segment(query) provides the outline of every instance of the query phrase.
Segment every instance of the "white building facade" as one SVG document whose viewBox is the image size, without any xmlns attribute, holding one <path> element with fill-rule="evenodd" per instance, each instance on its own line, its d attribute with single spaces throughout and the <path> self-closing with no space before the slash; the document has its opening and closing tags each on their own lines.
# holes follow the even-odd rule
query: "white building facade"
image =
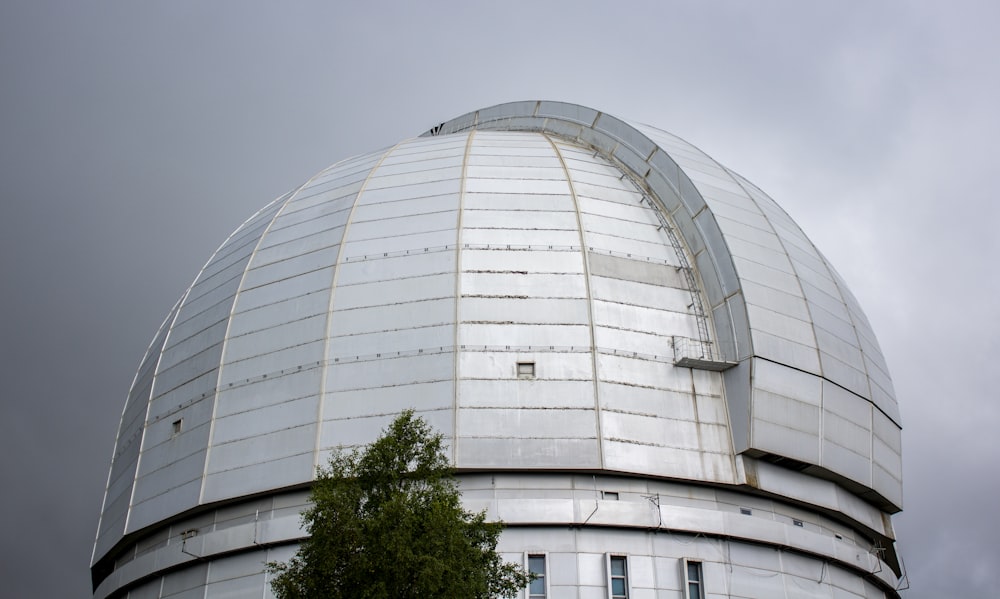
<svg viewBox="0 0 1000 599">
<path fill-rule="evenodd" d="M 167 317 L 141 363 L 123 412 L 92 562 L 95 598 L 271 597 L 264 563 L 289 559 L 304 534 L 299 520 L 315 470 L 334 449 L 369 443 L 401 411 L 410 407 L 446 436 L 467 505 L 507 524 L 499 550 L 542 575 L 523 598 L 897 598 L 900 572 L 890 518 L 902 505 L 900 418 L 885 362 L 863 312 L 839 276 L 790 218 L 762 191 L 678 137 L 573 104 L 532 101 L 500 105 L 466 114 L 392 148 L 338 162 L 252 216 L 221 245 Z"/>
</svg>

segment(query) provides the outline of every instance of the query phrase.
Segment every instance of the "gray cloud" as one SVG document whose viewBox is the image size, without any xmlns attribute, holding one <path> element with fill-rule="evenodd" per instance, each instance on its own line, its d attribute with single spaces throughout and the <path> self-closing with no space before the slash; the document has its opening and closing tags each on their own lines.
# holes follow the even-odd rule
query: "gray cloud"
<svg viewBox="0 0 1000 599">
<path fill-rule="evenodd" d="M 7 428 L 0 445 L 6 490 L 0 501 L 11 527 L 0 555 L 8 596 L 85 597 L 89 592 L 88 561 L 117 422 L 134 369 L 160 320 L 218 243 L 254 210 L 333 161 L 384 146 L 466 111 L 508 100 L 546 98 L 577 102 L 676 132 L 759 185 L 788 210 L 850 283 L 872 321 L 892 370 L 904 416 L 905 512 L 895 520 L 912 585 L 907 598 L 994 596 L 999 556 L 992 500 L 1000 491 L 994 472 L 1000 452 L 992 434 L 1000 415 L 990 369 L 1000 356 L 993 301 L 998 295 L 996 140 L 1000 135 L 996 26 L 1000 10 L 987 2 L 830 4 L 764 2 L 676 3 L 518 2 L 479 6 L 472 3 L 209 3 L 15 2 L 0 4 L 0 190 L 5 214 L 0 223 L 2 416 Z"/>
</svg>

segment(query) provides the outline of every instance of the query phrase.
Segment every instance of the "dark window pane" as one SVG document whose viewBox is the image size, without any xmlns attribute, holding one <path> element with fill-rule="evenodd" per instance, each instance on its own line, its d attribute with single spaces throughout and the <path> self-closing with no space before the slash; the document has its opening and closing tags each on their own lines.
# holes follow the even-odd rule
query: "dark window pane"
<svg viewBox="0 0 1000 599">
<path fill-rule="evenodd" d="M 623 557 L 611 557 L 611 571 L 612 575 L 621 576 L 625 575 L 625 561 Z"/>
<path fill-rule="evenodd" d="M 545 574 L 545 558 L 542 556 L 529 556 L 529 571 L 536 574 L 543 575 Z"/>
</svg>

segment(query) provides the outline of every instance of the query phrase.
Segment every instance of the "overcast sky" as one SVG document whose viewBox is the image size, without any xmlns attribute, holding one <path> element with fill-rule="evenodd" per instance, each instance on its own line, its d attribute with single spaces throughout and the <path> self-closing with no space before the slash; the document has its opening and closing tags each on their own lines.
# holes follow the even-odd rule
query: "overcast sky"
<svg viewBox="0 0 1000 599">
<path fill-rule="evenodd" d="M 252 212 L 334 161 L 385 146 L 470 110 L 512 100 L 551 99 L 577 103 L 675 132 L 760 186 L 792 215 L 845 278 L 868 313 L 888 361 L 903 414 L 905 511 L 894 520 L 912 588 L 906 599 L 996 597 L 1000 564 L 1000 444 L 997 440 L 1000 319 L 997 315 L 1000 193 L 1000 2 L 544 2 L 280 2 L 218 1 L 105 2 L 2 0 L 0 8 L 0 334 L 2 510 L 6 531 L 0 550 L 4 597 L 88 597 L 89 561 L 120 412 L 137 363 L 161 320 L 214 249 Z"/>
</svg>

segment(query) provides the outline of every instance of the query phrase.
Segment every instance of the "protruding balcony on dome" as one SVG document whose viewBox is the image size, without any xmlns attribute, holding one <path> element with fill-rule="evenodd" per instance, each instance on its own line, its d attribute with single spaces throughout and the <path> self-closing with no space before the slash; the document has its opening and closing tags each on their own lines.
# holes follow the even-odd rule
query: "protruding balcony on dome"
<svg viewBox="0 0 1000 599">
<path fill-rule="evenodd" d="M 737 366 L 737 362 L 724 360 L 714 349 L 711 343 L 682 337 L 673 337 L 672 342 L 674 365 L 682 367 L 721 372 Z"/>
</svg>

